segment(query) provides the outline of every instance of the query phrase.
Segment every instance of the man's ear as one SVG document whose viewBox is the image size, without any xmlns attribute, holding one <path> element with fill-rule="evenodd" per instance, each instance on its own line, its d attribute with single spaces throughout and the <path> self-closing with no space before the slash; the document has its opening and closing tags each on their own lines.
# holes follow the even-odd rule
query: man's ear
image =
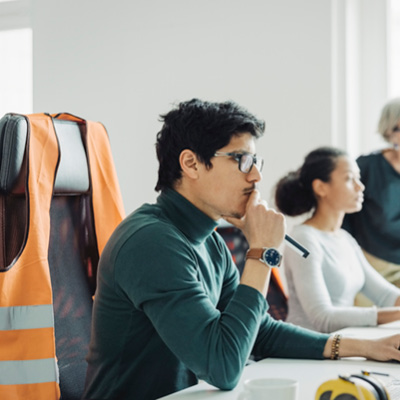
<svg viewBox="0 0 400 400">
<path fill-rule="evenodd" d="M 197 156 L 193 151 L 188 149 L 184 149 L 181 153 L 179 159 L 180 164 L 182 171 L 183 174 L 192 179 L 197 179 L 198 177 L 198 170 L 199 162 Z"/>
<path fill-rule="evenodd" d="M 312 187 L 314 194 L 318 197 L 324 197 L 326 194 L 326 183 L 319 179 L 314 179 L 312 183 Z"/>
</svg>

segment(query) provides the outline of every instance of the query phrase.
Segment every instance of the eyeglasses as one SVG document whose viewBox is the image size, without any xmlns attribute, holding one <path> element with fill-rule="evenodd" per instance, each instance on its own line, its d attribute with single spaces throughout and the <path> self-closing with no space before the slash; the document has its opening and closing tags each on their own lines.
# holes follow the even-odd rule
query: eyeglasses
<svg viewBox="0 0 400 400">
<path fill-rule="evenodd" d="M 231 157 L 238 162 L 239 170 L 244 173 L 249 173 L 254 165 L 255 165 L 261 173 L 263 167 L 264 161 L 263 159 L 251 154 L 246 153 L 224 152 L 217 152 L 213 155 L 216 157 L 221 156 L 227 156 Z"/>
</svg>

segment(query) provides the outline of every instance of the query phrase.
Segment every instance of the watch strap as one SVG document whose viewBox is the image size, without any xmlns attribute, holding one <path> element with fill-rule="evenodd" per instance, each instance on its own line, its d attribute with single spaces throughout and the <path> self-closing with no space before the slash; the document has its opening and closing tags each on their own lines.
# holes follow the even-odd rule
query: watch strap
<svg viewBox="0 0 400 400">
<path fill-rule="evenodd" d="M 257 259 L 261 261 L 265 261 L 262 258 L 265 248 L 251 248 L 247 251 L 246 255 L 246 259 L 250 258 L 251 259 Z"/>
</svg>

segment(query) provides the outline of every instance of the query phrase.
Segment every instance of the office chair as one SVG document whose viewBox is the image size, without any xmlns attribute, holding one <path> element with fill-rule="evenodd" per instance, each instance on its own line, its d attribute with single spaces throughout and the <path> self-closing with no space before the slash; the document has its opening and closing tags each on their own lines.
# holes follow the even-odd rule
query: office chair
<svg viewBox="0 0 400 400">
<path fill-rule="evenodd" d="M 5 293 L 8 287 L 13 287 L 13 272 L 17 265 L 20 271 L 29 270 L 30 258 L 25 252 L 35 252 L 33 244 L 40 243 L 33 237 L 46 230 L 47 213 L 49 212 L 48 252 L 47 259 L 51 282 L 52 306 L 54 319 L 55 351 L 59 374 L 59 388 L 62 400 L 78 400 L 82 397 L 87 365 L 85 359 L 90 338 L 92 300 L 96 286 L 96 270 L 100 254 L 111 233 L 124 216 L 122 200 L 109 146 L 107 134 L 103 126 L 68 114 L 47 115 L 39 114 L 28 116 L 7 113 L 0 121 L 0 258 L 0 307 L 17 309 L 22 301 L 24 291 L 31 291 L 31 286 L 40 284 L 30 278 L 33 272 L 26 272 L 27 279 L 20 279 L 22 288 L 10 289 L 11 298 L 16 290 L 21 292 L 10 308 L 3 305 L 13 303 Z M 0 394 L 12 393 L 12 398 L 24 400 L 38 398 L 35 391 L 42 381 L 31 384 L 27 376 L 27 383 L 11 377 L 11 381 L 1 382 Z M 36 220 L 31 220 L 34 207 L 43 207 L 35 199 L 35 195 L 44 197 L 41 181 L 53 184 L 49 210 L 40 211 Z M 48 135 L 36 136 L 32 133 L 37 124 L 49 127 Z M 21 352 L 30 352 L 35 343 L 24 343 Z M 27 355 L 28 360 L 15 361 L 19 363 L 32 362 Z M 40 298 L 42 291 L 40 287 L 35 291 Z M 6 370 L 0 361 L 0 372 Z M 24 393 L 20 387 L 31 387 Z M 56 145 L 48 146 L 53 141 Z"/>
</svg>

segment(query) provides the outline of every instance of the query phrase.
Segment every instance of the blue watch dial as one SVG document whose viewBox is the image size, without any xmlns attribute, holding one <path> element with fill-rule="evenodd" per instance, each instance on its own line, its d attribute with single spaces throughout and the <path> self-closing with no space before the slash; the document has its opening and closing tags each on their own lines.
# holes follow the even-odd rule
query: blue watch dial
<svg viewBox="0 0 400 400">
<path fill-rule="evenodd" d="M 282 257 L 280 253 L 275 249 L 273 248 L 268 248 L 270 249 L 266 249 L 263 255 L 264 261 L 270 266 L 274 266 L 272 267 L 278 266 L 280 265 Z"/>
</svg>

